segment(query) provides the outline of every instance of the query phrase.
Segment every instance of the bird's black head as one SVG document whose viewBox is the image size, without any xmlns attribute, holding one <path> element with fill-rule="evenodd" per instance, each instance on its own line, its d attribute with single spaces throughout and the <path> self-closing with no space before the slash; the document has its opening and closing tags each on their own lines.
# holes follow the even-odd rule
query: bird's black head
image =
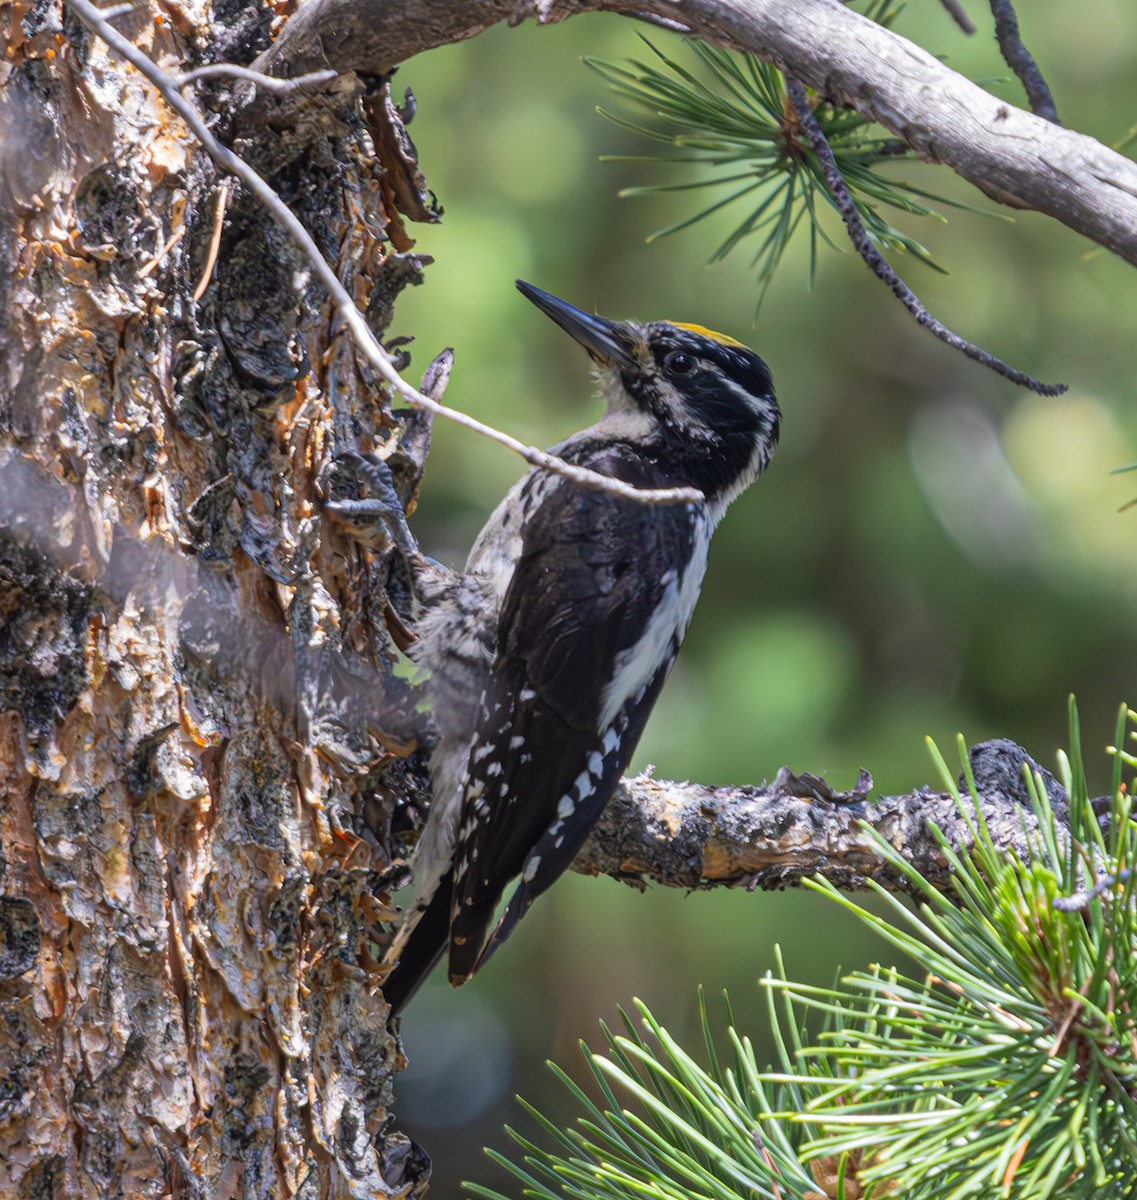
<svg viewBox="0 0 1137 1200">
<path fill-rule="evenodd" d="M 725 506 L 761 474 L 777 446 L 780 415 L 769 370 L 758 354 L 734 339 L 698 325 L 663 321 L 647 323 L 613 321 L 587 312 L 519 280 L 517 288 L 587 349 L 593 360 L 609 411 L 596 430 L 643 445 L 659 445 L 659 452 L 713 503 Z"/>
</svg>

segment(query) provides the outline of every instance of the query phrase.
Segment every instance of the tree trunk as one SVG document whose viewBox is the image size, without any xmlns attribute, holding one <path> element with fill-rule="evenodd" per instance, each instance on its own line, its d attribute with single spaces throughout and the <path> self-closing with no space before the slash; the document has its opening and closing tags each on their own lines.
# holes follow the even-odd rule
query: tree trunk
<svg viewBox="0 0 1137 1200">
<path fill-rule="evenodd" d="M 429 1164 L 389 1120 L 391 1078 L 402 1064 L 376 970 L 390 890 L 403 874 L 403 836 L 421 821 L 427 789 L 407 687 L 393 669 L 412 612 L 396 518 L 354 526 L 335 521 L 323 504 L 389 484 L 409 512 L 429 439 L 429 420 L 391 410 L 297 247 L 258 203 L 222 177 L 148 81 L 56 2 L 0 8 L 7 44 L 0 66 L 0 980 L 0 1196 L 370 1197 L 421 1193 Z M 422 270 L 403 222 L 437 215 L 384 77 L 359 73 L 275 97 L 225 78 L 193 85 L 217 135 L 253 162 L 309 230 L 378 334 L 389 325 L 396 297 Z M 899 79 L 867 50 L 843 73 L 775 3 L 654 4 L 665 18 L 688 13 L 698 33 L 753 47 L 879 117 L 927 155 L 984 178 L 1008 202 L 1036 206 L 1133 260 L 1132 165 L 1080 136 L 1000 107 L 973 140 L 987 156 L 958 162 L 950 110 L 937 140 L 905 106 L 927 90 L 917 72 Z M 269 53 L 272 9 L 243 6 L 135 8 L 114 18 L 126 38 L 169 72 L 224 61 L 382 70 L 415 48 L 459 39 L 519 9 L 497 0 L 404 5 L 308 0 Z M 775 793 L 774 828 L 745 833 L 759 857 L 731 857 L 744 820 L 711 821 L 707 800 L 634 785 L 622 795 L 655 823 L 630 846 L 631 819 L 600 829 L 580 867 L 681 882 L 779 883 L 835 861 L 851 886 L 873 869 L 871 846 L 836 855 L 833 829 L 855 838 L 862 794 Z M 1057 193 L 1040 167 L 1017 168 L 1026 144 L 1046 163 L 1104 163 L 1099 173 L 1061 168 L 1071 187 Z M 779 813 L 819 823 L 815 856 Z M 863 21 L 835 2 L 810 0 L 833 23 Z M 925 804 L 904 827 L 905 852 L 919 848 Z M 540 4 L 546 16 L 631 4 Z M 941 91 L 959 78 L 928 58 Z"/>
<path fill-rule="evenodd" d="M 0 892 L 0 1065 L 0 1196 L 371 1196 L 392 1194 L 424 1175 L 424 1160 L 387 1126 L 391 1079 L 400 1059 L 372 967 L 393 800 L 415 795 L 412 737 L 391 668 L 407 587 L 384 545 L 368 551 L 321 515 L 323 493 L 353 494 L 354 480 L 329 466 L 341 450 L 378 451 L 409 499 L 424 449 L 424 423 L 393 418 L 375 381 L 364 377 L 317 287 L 297 285 L 307 266 L 269 217 L 222 181 L 151 86 L 57 5 L 8 9 L 2 99 L 4 372 L 0 386 Z M 360 81 L 345 76 L 318 95 L 298 93 L 278 106 L 257 142 L 244 148 L 306 223 L 379 330 L 388 323 L 395 294 L 419 272 L 399 211 L 431 218 L 399 116 L 379 81 L 360 106 Z M 270 10 L 235 6 L 209 26 L 179 7 L 155 21 L 144 8 L 118 19 L 118 29 L 168 70 L 215 59 L 246 62 L 267 45 Z M 220 81 L 198 92 L 224 125 L 249 85 Z M 221 202 L 221 242 L 213 265 L 209 247 Z"/>
</svg>

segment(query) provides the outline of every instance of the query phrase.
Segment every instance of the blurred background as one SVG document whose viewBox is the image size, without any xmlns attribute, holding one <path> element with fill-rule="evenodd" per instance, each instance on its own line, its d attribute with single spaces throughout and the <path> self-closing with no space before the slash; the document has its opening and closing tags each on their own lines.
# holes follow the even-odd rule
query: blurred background
<svg viewBox="0 0 1137 1200">
<path fill-rule="evenodd" d="M 597 419 L 585 354 L 513 289 L 518 276 L 606 316 L 695 321 L 750 343 L 770 362 L 784 414 L 781 447 L 769 473 L 734 507 L 716 536 L 706 584 L 686 645 L 636 756 L 663 777 L 735 784 L 769 779 L 784 762 L 849 788 L 863 765 L 884 794 L 937 783 L 923 741 L 930 734 L 954 763 L 954 738 L 1013 737 L 1048 767 L 1066 740 L 1066 695 L 1078 695 L 1092 783 L 1103 788 L 1118 703 L 1137 700 L 1131 673 L 1137 650 L 1137 512 L 1118 512 L 1137 492 L 1137 476 L 1110 473 L 1136 459 L 1137 282 L 1132 269 L 1033 213 L 1009 220 L 946 209 L 949 223 L 891 218 L 928 246 L 948 276 L 896 255 L 893 262 L 933 313 L 965 337 L 1043 379 L 1070 383 L 1068 396 L 1045 400 L 1016 388 L 924 334 L 853 253 L 824 250 L 810 291 L 807 238 L 795 242 L 758 311 L 750 248 L 708 269 L 709 254 L 745 214 L 741 207 L 648 246 L 644 236 L 695 211 L 690 193 L 617 200 L 623 186 L 682 180 L 681 170 L 600 163 L 599 155 L 652 153 L 652 146 L 596 115 L 597 104 L 631 115 L 579 58 L 646 57 L 639 33 L 691 64 L 678 38 L 616 17 L 592 16 L 549 27 L 501 28 L 405 64 L 394 87 L 412 86 L 419 108 L 411 129 L 425 174 L 447 211 L 439 227 L 414 226 L 418 251 L 435 256 L 424 285 L 401 298 L 390 334 L 414 334 L 412 377 L 445 344 L 458 352 L 447 401 L 528 441 L 545 446 Z M 435 1158 L 435 1196 L 459 1196 L 462 1178 L 519 1191 L 481 1152 L 486 1144 L 509 1150 L 503 1121 L 534 1131 L 512 1097 L 519 1092 L 561 1122 L 574 1113 L 546 1058 L 580 1076 L 579 1038 L 599 1046 L 599 1024 L 637 996 L 692 1050 L 698 1046 L 696 986 L 729 991 L 739 1023 L 761 1046 L 766 1022 L 758 984 L 780 943 L 791 978 L 818 983 L 892 953 L 832 904 L 809 894 L 636 892 L 612 881 L 567 876 L 539 903 L 483 975 L 455 994 L 436 975 L 402 1021 L 410 1067 L 397 1085 L 397 1119 Z M 1137 122 L 1137 9 L 1125 0 L 1041 0 L 1020 12 L 1024 36 L 1051 83 L 1063 123 L 1114 144 Z M 459 565 L 484 520 L 524 465 L 503 449 L 439 422 L 415 529 L 427 552 Z M 1016 105 L 1022 94 L 998 54 L 985 5 L 970 4 L 980 33 L 967 39 L 937 4 L 912 5 L 895 28 Z M 892 173 L 992 213 L 996 206 L 940 168 L 896 163 Z"/>
</svg>

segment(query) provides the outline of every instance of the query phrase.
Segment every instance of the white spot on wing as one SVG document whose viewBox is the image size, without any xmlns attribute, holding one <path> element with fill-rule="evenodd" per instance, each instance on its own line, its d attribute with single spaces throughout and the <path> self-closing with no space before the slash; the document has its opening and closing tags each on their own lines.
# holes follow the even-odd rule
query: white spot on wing
<svg viewBox="0 0 1137 1200">
<path fill-rule="evenodd" d="M 530 882 L 535 877 L 541 861 L 540 856 L 534 855 L 528 861 L 524 869 L 523 878 L 524 882 Z"/>
<path fill-rule="evenodd" d="M 561 799 L 558 805 L 557 812 L 557 817 L 562 821 L 567 819 L 572 815 L 575 810 L 576 804 L 571 794 L 566 794 Z"/>
</svg>

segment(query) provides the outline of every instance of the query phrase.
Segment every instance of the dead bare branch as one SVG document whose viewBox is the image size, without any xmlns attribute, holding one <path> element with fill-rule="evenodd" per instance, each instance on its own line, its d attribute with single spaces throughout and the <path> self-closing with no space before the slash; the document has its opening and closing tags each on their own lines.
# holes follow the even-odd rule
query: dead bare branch
<svg viewBox="0 0 1137 1200">
<path fill-rule="evenodd" d="M 838 103 L 846 104 L 888 129 L 929 162 L 943 163 L 999 203 L 1043 213 L 1137 265 L 1137 164 L 1090 137 L 1053 124 L 1006 103 L 946 66 L 930 53 L 833 0 L 653 0 L 540 0 L 531 4 L 500 0 L 393 0 L 380 6 L 357 0 L 308 0 L 289 18 L 273 46 L 256 60 L 255 68 L 280 76 L 328 66 L 379 75 L 423 50 L 471 37 L 502 20 L 518 21 L 529 15 L 551 23 L 583 12 L 605 11 L 677 21 L 694 36 L 753 52 Z M 242 119 L 254 127 L 260 118 L 255 104 Z"/>
<path fill-rule="evenodd" d="M 950 887 L 951 874 L 934 827 L 954 850 L 965 850 L 973 841 L 974 814 L 965 789 L 960 804 L 949 793 L 920 789 L 910 794 L 870 798 L 871 779 L 865 772 L 851 792 L 835 792 L 821 779 L 782 769 L 770 784 L 753 787 L 717 787 L 655 780 L 645 775 L 623 781 L 572 867 L 582 874 L 603 874 L 640 885 L 645 879 L 665 886 L 703 888 L 718 886 L 770 889 L 796 885 L 805 878 L 822 876 L 844 891 L 861 887 L 869 877 L 891 892 L 907 890 L 907 879 L 886 861 L 875 838 L 880 837 L 935 886 Z M 1025 860 L 1031 856 L 1030 838 L 1037 825 L 1022 776 L 1023 763 L 1041 775 L 1059 817 L 1064 813 L 1065 798 L 1058 782 L 1012 742 L 1001 739 L 972 747 L 969 760 L 980 795 L 980 810 L 996 843 Z"/>
<path fill-rule="evenodd" d="M 282 79 L 237 64 L 217 63 L 196 68 L 177 76 L 178 87 L 184 88 L 192 83 L 215 78 L 232 78 L 251 83 L 276 95 L 285 95 L 330 82 L 336 78 L 338 73 L 331 69 L 311 72 L 298 76 Z"/>
</svg>

